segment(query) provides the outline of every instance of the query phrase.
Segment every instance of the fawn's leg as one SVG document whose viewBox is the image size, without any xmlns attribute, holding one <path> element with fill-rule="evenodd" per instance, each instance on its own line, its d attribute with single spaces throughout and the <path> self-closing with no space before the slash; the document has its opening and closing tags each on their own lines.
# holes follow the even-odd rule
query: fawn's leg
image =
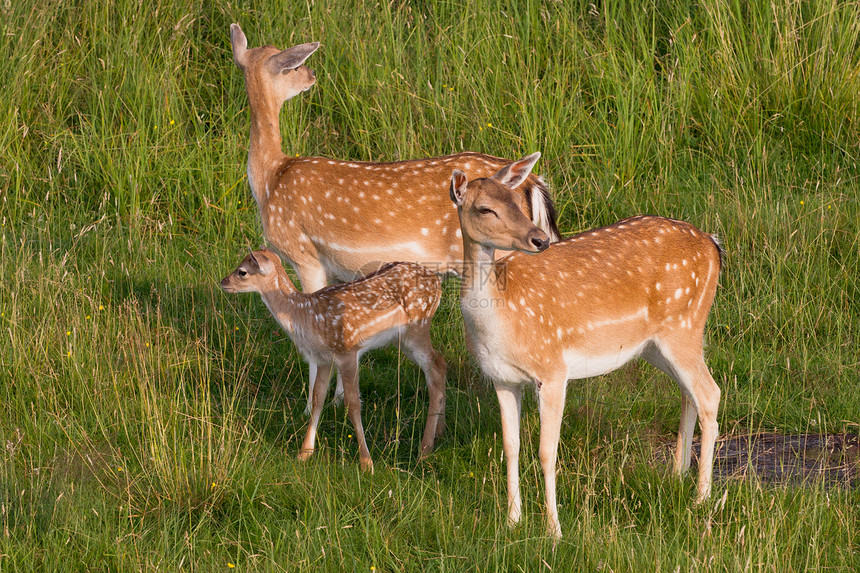
<svg viewBox="0 0 860 573">
<path fill-rule="evenodd" d="M 361 417 L 361 406 L 358 382 L 358 366 L 357 353 L 353 351 L 344 356 L 337 357 L 337 365 L 344 388 L 344 399 L 347 409 L 347 413 L 355 429 L 359 445 L 360 463 L 363 470 L 373 470 L 373 463 L 365 439 L 364 430 Z"/>
<path fill-rule="evenodd" d="M 333 364 L 331 363 L 322 363 L 320 364 L 314 364 L 316 375 L 316 379 L 313 388 L 312 402 L 313 406 L 311 413 L 311 417 L 305 437 L 298 456 L 300 460 L 307 460 L 314 451 L 317 428 L 325 398 L 329 385 Z"/>
<path fill-rule="evenodd" d="M 406 329 L 403 341 L 403 350 L 424 372 L 429 394 L 429 403 L 426 423 L 419 454 L 419 459 L 423 459 L 433 450 L 435 438 L 444 432 L 445 424 L 445 396 L 447 364 L 441 354 L 433 348 L 430 338 L 430 325 L 428 320 L 424 325 L 415 324 L 410 326 Z"/>
</svg>

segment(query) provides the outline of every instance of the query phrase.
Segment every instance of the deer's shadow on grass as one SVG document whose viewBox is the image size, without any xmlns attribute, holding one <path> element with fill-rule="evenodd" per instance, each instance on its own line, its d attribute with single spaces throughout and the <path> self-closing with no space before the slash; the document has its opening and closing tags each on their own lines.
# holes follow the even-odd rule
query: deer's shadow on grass
<svg viewBox="0 0 860 573">
<path fill-rule="evenodd" d="M 306 398 L 306 367 L 287 336 L 281 330 L 259 298 L 248 295 L 226 295 L 215 280 L 203 278 L 182 284 L 169 280 L 117 273 L 108 279 L 111 285 L 110 297 L 120 312 L 137 312 L 146 329 L 161 342 L 166 339 L 180 360 L 185 353 L 191 359 L 206 362 L 205 371 L 195 375 L 197 383 L 207 384 L 215 402 L 230 395 L 271 408 L 300 411 Z M 169 386 L 174 382 L 167 380 L 159 382 Z"/>
</svg>

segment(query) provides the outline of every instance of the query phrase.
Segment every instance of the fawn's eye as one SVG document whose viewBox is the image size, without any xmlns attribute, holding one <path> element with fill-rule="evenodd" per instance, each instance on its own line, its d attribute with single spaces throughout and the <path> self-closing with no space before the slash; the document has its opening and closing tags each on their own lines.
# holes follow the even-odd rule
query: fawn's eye
<svg viewBox="0 0 860 573">
<path fill-rule="evenodd" d="M 247 272 L 243 270 L 239 270 L 237 274 L 239 275 L 237 276 L 244 278 L 247 274 Z"/>
<path fill-rule="evenodd" d="M 491 214 L 496 215 L 496 214 L 492 209 L 485 207 L 478 207 L 477 209 L 479 213 L 479 214 L 484 215 Z"/>
</svg>

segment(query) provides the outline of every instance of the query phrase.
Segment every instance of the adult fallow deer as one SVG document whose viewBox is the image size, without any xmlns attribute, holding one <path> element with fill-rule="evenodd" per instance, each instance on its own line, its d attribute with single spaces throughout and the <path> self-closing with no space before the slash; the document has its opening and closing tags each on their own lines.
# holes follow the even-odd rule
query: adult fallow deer
<svg viewBox="0 0 860 573">
<path fill-rule="evenodd" d="M 640 356 L 670 376 L 681 387 L 682 411 L 673 470 L 679 474 L 689 469 L 694 425 L 698 414 L 701 431 L 698 500 L 704 500 L 710 494 L 720 392 L 703 359 L 703 337 L 706 320 L 715 295 L 721 266 L 721 251 L 716 238 L 684 222 L 653 216 L 630 217 L 613 225 L 585 232 L 550 246 L 547 235 L 522 214 L 523 196 L 513 191 L 528 175 L 540 153 L 535 153 L 486 177 L 469 181 L 461 170 L 453 171 L 449 195 L 458 209 L 466 262 L 461 291 L 461 305 L 469 346 L 483 371 L 493 380 L 501 409 L 504 452 L 507 460 L 509 522 L 520 521 L 521 507 L 518 467 L 521 394 L 524 384 L 536 385 L 540 415 L 539 456 L 544 475 L 549 533 L 561 537 L 556 502 L 556 460 L 567 381 L 605 374 Z M 496 249 L 521 251 L 495 261 Z"/>
</svg>

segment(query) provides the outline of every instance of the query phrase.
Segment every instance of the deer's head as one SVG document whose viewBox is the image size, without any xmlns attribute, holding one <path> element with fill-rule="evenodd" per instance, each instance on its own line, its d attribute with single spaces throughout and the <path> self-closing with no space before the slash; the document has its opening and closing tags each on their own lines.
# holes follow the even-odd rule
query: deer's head
<svg viewBox="0 0 860 573">
<path fill-rule="evenodd" d="M 262 293 L 267 285 L 271 284 L 278 285 L 278 268 L 282 266 L 277 254 L 266 248 L 256 251 L 250 251 L 237 268 L 220 282 L 223 290 L 230 293 L 255 292 Z"/>
<path fill-rule="evenodd" d="M 320 47 L 318 42 L 301 44 L 282 51 L 271 45 L 249 49 L 247 39 L 239 25 L 234 23 L 231 27 L 231 40 L 234 63 L 244 72 L 249 97 L 259 96 L 274 102 L 278 106 L 313 86 L 316 80 L 313 70 L 303 64 L 308 57 Z"/>
<path fill-rule="evenodd" d="M 549 246 L 549 236 L 524 215 L 530 211 L 523 195 L 514 191 L 529 175 L 541 153 L 537 152 L 504 167 L 490 177 L 469 181 L 466 174 L 459 170 L 453 170 L 450 188 L 451 199 L 457 205 L 463 237 L 483 246 L 506 251 L 516 250 L 532 253 L 541 252 Z"/>
</svg>

